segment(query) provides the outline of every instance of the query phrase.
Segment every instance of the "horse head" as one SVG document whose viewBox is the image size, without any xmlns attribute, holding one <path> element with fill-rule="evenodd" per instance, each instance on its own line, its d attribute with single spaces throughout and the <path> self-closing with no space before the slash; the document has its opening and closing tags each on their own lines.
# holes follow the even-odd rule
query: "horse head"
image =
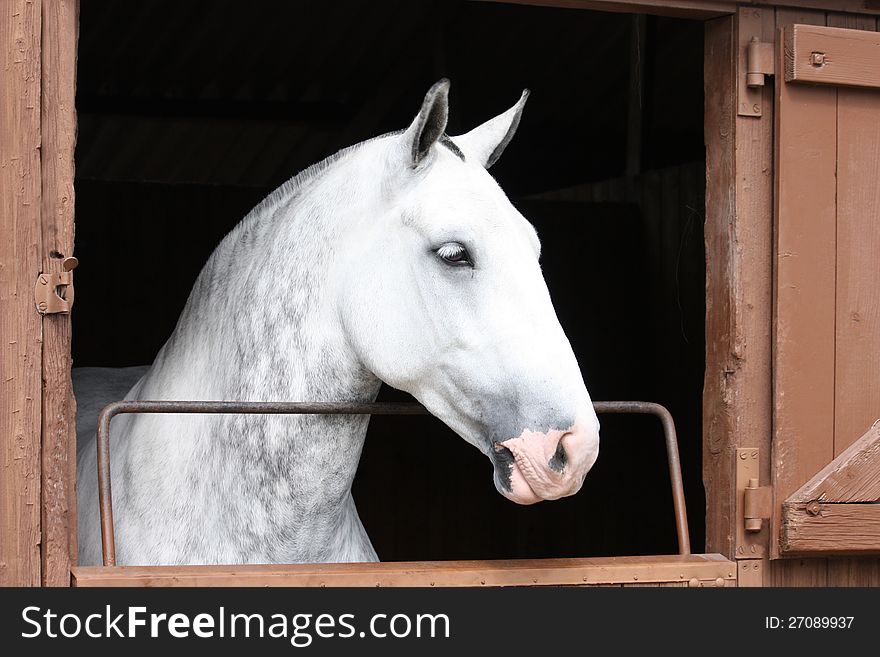
<svg viewBox="0 0 880 657">
<path fill-rule="evenodd" d="M 528 92 L 510 109 L 461 136 L 446 136 L 449 82 L 443 79 L 431 88 L 409 128 L 384 140 L 381 156 L 376 165 L 381 202 L 370 205 L 369 216 L 352 227 L 336 304 L 349 343 L 364 367 L 390 386 L 409 392 L 454 431 L 485 454 L 494 465 L 494 485 L 502 495 L 523 505 L 576 494 L 598 455 L 599 424 L 572 348 L 558 321 L 540 266 L 541 247 L 535 229 L 514 207 L 488 171 L 510 141 L 518 125 Z"/>
</svg>

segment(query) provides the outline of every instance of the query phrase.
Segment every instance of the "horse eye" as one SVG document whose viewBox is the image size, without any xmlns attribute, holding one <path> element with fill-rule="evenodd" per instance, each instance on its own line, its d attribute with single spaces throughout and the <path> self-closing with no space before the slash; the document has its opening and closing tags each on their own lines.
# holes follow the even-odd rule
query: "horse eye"
<svg viewBox="0 0 880 657">
<path fill-rule="evenodd" d="M 448 243 L 443 245 L 436 250 L 437 255 L 445 262 L 452 265 L 468 265 L 472 264 L 470 257 L 465 247 L 457 243 Z"/>
</svg>

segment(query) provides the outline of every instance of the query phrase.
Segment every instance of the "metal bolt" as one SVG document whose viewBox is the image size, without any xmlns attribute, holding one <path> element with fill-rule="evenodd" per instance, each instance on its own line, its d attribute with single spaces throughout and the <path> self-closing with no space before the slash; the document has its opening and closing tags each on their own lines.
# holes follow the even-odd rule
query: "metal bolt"
<svg viewBox="0 0 880 657">
<path fill-rule="evenodd" d="M 638 576 L 634 575 L 633 578 L 634 580 L 638 580 Z"/>
<path fill-rule="evenodd" d="M 44 275 L 40 275 L 39 278 L 39 280 L 40 284 L 45 285 L 49 284 L 47 279 Z"/>
<path fill-rule="evenodd" d="M 431 581 L 430 584 L 430 586 L 435 586 L 435 582 Z"/>
<path fill-rule="evenodd" d="M 485 585 L 485 580 L 481 580 L 481 585 Z"/>
<path fill-rule="evenodd" d="M 754 553 L 758 550 L 756 550 L 756 546 L 752 545 L 750 549 L 752 553 Z"/>
<path fill-rule="evenodd" d="M 693 588 L 700 587 L 701 585 L 698 579 L 696 578 L 691 578 L 688 582 L 688 587 Z"/>
<path fill-rule="evenodd" d="M 746 460 L 747 456 L 748 455 L 744 452 L 741 452 L 740 455 L 741 460 Z"/>
<path fill-rule="evenodd" d="M 820 515 L 821 507 L 818 501 L 814 500 L 806 505 L 806 510 L 810 515 L 815 516 Z"/>
<path fill-rule="evenodd" d="M 722 577 L 718 577 L 715 581 L 715 586 L 718 587 L 724 587 L 725 585 L 725 581 Z"/>
<path fill-rule="evenodd" d="M 750 455 L 752 459 L 757 459 L 758 455 L 758 451 L 756 450 L 755 450 L 751 452 Z M 756 103 L 755 107 L 759 107 Z"/>
<path fill-rule="evenodd" d="M 742 567 L 745 571 L 746 568 L 747 570 L 748 564 L 744 562 L 742 565 Z"/>
<path fill-rule="evenodd" d="M 753 567 L 755 571 L 759 569 L 759 563 L 756 562 Z"/>
<path fill-rule="evenodd" d="M 810 62 L 813 66 L 820 67 L 826 65 L 826 58 L 825 53 L 817 52 L 812 52 L 810 58 Z"/>
<path fill-rule="evenodd" d="M 40 302 L 38 305 L 39 310 L 44 311 L 48 310 L 47 309 L 47 303 L 45 302 Z"/>
</svg>

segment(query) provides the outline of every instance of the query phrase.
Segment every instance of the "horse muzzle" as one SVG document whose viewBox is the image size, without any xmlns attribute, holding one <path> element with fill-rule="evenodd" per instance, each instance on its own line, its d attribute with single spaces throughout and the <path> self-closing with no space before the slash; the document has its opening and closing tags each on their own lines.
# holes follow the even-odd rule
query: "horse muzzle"
<svg viewBox="0 0 880 657">
<path fill-rule="evenodd" d="M 551 430 L 545 433 L 525 430 L 518 436 L 494 444 L 495 484 L 500 493 L 514 502 L 526 505 L 545 500 L 552 500 L 575 494 L 580 489 L 585 478 L 598 456 L 599 436 L 597 423 L 578 423 L 566 430 Z"/>
</svg>

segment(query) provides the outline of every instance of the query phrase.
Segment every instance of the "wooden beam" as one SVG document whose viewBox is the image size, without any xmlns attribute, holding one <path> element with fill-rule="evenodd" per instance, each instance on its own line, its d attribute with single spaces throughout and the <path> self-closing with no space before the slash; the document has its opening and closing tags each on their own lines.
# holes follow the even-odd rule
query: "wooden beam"
<svg viewBox="0 0 880 657">
<path fill-rule="evenodd" d="M 707 496 L 706 519 L 707 550 L 728 555 L 760 555 L 767 540 L 767 531 L 748 536 L 749 545 L 737 545 L 737 505 L 734 458 L 737 448 L 757 448 L 763 456 L 758 473 L 762 483 L 769 482 L 772 389 L 769 362 L 771 357 L 772 229 L 767 218 L 772 215 L 772 138 L 774 114 L 769 84 L 762 92 L 763 113 L 759 116 L 737 116 L 737 79 L 745 74 L 745 45 L 753 35 L 769 42 L 775 33 L 773 10 L 743 9 L 736 16 L 707 21 L 704 57 L 706 171 L 706 361 L 703 402 L 703 478 Z"/>
<path fill-rule="evenodd" d="M 78 567 L 73 569 L 73 586 L 309 586 L 324 587 L 349 586 L 390 587 L 394 586 L 425 587 L 466 586 L 470 587 L 583 585 L 657 583 L 688 583 L 692 586 L 731 586 L 736 582 L 736 565 L 719 555 L 705 555 L 517 560 L 360 563 L 284 565 L 111 567 Z"/>
<path fill-rule="evenodd" d="M 706 491 L 706 548 L 733 557 L 735 509 L 732 451 L 735 445 L 737 414 L 730 411 L 734 396 L 727 388 L 737 386 L 736 361 L 732 340 L 736 318 L 736 298 L 732 291 L 733 258 L 731 232 L 734 228 L 736 203 L 734 166 L 735 120 L 734 21 L 729 17 L 706 22 L 704 60 L 706 168 L 705 233 L 706 269 L 706 358 L 703 401 L 703 480 Z"/>
<path fill-rule="evenodd" d="M 794 9 L 801 9 L 824 10 L 838 12 L 872 14 L 880 14 L 880 2 L 876 0 L 742 0 L 742 4 L 748 3 L 781 7 L 788 7 Z"/>
<path fill-rule="evenodd" d="M 0 512 L 0 586 L 34 586 L 40 584 L 40 512 L 41 322 L 34 303 L 34 285 L 40 270 L 41 237 L 40 232 L 41 194 L 40 148 L 41 8 L 39 0 L 12 0 L 0 4 L 0 33 L 4 44 L 0 78 Z"/>
<path fill-rule="evenodd" d="M 867 432 L 787 499 L 785 503 L 809 503 L 817 500 L 828 504 L 843 503 L 880 503 L 880 419 Z"/>
<path fill-rule="evenodd" d="M 651 14 L 682 18 L 709 19 L 731 14 L 736 11 L 736 2 L 731 0 L 547 0 L 484 0 L 482 1 L 576 9 L 583 9 L 601 11 Z"/>
<path fill-rule="evenodd" d="M 876 0 L 481 0 L 484 1 L 584 9 L 603 11 L 641 13 L 661 15 L 685 18 L 708 19 L 734 14 L 739 7 L 759 6 L 771 11 L 773 7 L 786 7 L 796 9 L 806 9 L 875 15 L 880 14 L 880 2 Z"/>
<path fill-rule="evenodd" d="M 773 520 L 774 537 L 778 537 L 782 518 L 779 512 L 782 501 L 833 459 L 834 411 L 836 251 L 837 94 L 835 88 L 781 83 L 776 84 L 777 104 L 776 155 L 776 220 L 773 371 L 774 375 L 774 491 L 776 510 Z M 777 26 L 783 28 L 795 23 L 814 23 L 824 26 L 826 18 L 823 13 L 778 11 Z M 778 540 L 771 541 L 772 557 L 778 556 Z M 777 57 L 785 57 L 780 48 Z"/>
<path fill-rule="evenodd" d="M 74 149 L 76 136 L 75 89 L 78 19 L 78 0 L 42 0 L 43 44 L 42 59 L 42 272 L 60 272 L 63 258 L 73 255 Z M 42 583 L 46 586 L 69 586 L 70 568 L 76 557 L 76 540 L 75 465 L 76 461 L 75 406 L 71 378 L 71 326 L 69 314 L 46 315 L 43 320 L 42 381 Z"/>
<path fill-rule="evenodd" d="M 784 72 L 786 81 L 877 89 L 880 85 L 880 36 L 878 32 L 809 25 L 791 25 L 784 30 L 785 58 Z"/>
<path fill-rule="evenodd" d="M 875 503 L 867 504 L 806 503 L 786 501 L 783 506 L 783 520 L 780 542 L 781 552 L 787 556 L 799 554 L 842 555 L 875 554 L 880 552 L 880 505 Z"/>
<path fill-rule="evenodd" d="M 841 555 L 875 553 L 880 552 L 880 458 L 880 419 L 865 434 L 787 499 L 782 506 L 782 523 L 780 535 L 780 550 L 783 555 L 801 554 Z"/>
</svg>

